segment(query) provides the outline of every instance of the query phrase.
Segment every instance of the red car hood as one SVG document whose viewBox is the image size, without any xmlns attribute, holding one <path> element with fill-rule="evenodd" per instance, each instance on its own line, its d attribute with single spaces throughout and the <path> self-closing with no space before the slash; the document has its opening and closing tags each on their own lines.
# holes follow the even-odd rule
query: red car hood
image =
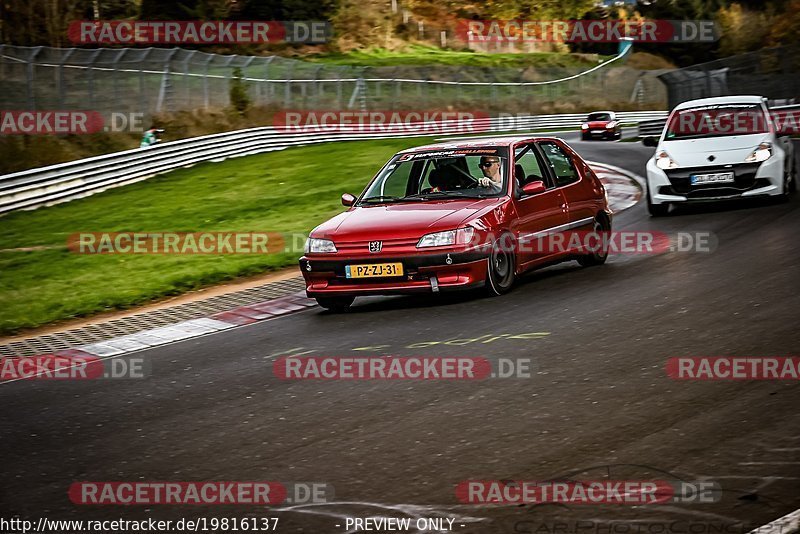
<svg viewBox="0 0 800 534">
<path fill-rule="evenodd" d="M 588 124 L 590 129 L 601 129 L 606 128 L 606 127 L 611 121 L 589 121 Z"/>
<path fill-rule="evenodd" d="M 484 209 L 499 204 L 503 198 L 465 199 L 439 201 L 431 201 L 359 207 L 354 208 L 336 216 L 319 226 L 311 233 L 315 237 L 332 239 L 336 242 L 347 242 L 373 240 L 406 239 L 416 239 L 427 233 L 457 229 L 468 219 L 474 216 Z"/>
</svg>

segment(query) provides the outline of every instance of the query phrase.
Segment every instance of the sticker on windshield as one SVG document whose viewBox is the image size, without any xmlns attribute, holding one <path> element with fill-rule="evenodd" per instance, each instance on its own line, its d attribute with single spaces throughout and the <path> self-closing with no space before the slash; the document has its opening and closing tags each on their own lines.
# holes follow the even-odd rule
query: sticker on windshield
<svg viewBox="0 0 800 534">
<path fill-rule="evenodd" d="M 398 160 L 399 161 L 408 161 L 413 159 L 432 158 L 443 158 L 455 156 L 472 155 L 495 155 L 499 156 L 500 152 L 497 148 L 475 148 L 473 149 L 460 149 L 444 151 L 427 152 L 423 152 L 402 154 Z"/>
</svg>

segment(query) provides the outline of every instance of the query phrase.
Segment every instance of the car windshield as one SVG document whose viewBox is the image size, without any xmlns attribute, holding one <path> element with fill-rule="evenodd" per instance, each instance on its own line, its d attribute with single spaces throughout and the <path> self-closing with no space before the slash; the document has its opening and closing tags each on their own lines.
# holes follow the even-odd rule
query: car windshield
<svg viewBox="0 0 800 534">
<path fill-rule="evenodd" d="M 506 191 L 507 169 L 507 149 L 490 147 L 446 150 L 401 154 L 394 157 L 368 187 L 362 196 L 359 205 L 378 203 L 423 201 L 430 199 L 499 197 Z"/>
<path fill-rule="evenodd" d="M 588 116 L 588 121 L 608 121 L 612 120 L 610 114 L 608 113 L 593 113 Z"/>
<path fill-rule="evenodd" d="M 670 118 L 665 137 L 665 141 L 702 138 L 709 138 L 764 133 L 768 132 L 768 119 L 762 107 L 757 104 L 727 104 L 723 105 L 712 105 L 685 109 L 674 112 Z"/>
</svg>

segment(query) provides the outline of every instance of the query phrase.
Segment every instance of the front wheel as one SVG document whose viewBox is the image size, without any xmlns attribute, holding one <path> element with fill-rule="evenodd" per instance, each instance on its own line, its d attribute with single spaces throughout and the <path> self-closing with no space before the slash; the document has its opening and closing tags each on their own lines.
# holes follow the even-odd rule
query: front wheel
<svg viewBox="0 0 800 534">
<path fill-rule="evenodd" d="M 354 301 L 355 297 L 318 297 L 314 300 L 323 308 L 335 313 L 346 311 L 351 306 Z"/>
<path fill-rule="evenodd" d="M 652 203 L 650 195 L 649 186 L 646 192 L 647 202 L 647 206 L 649 214 L 653 217 L 662 217 L 667 215 L 669 211 L 669 204 L 665 203 L 660 204 L 656 204 Z"/>
<path fill-rule="evenodd" d="M 593 232 L 598 238 L 598 245 L 597 249 L 590 253 L 579 257 L 577 260 L 580 265 L 586 267 L 605 264 L 608 256 L 608 236 L 611 230 L 610 225 L 604 217 L 599 217 L 594 221 L 593 228 Z"/>
<path fill-rule="evenodd" d="M 516 259 L 514 251 L 514 244 L 510 235 L 505 234 L 493 244 L 492 250 L 488 259 L 486 289 L 491 296 L 498 296 L 506 293 L 510 291 L 515 281 L 515 277 Z"/>
</svg>

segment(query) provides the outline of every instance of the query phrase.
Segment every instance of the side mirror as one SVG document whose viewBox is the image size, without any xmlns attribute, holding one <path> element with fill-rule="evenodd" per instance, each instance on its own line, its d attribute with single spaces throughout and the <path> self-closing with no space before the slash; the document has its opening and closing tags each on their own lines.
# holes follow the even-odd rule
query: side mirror
<svg viewBox="0 0 800 534">
<path fill-rule="evenodd" d="M 356 199 L 353 195 L 348 193 L 344 193 L 341 197 L 341 201 L 343 206 L 345 206 L 349 207 L 353 205 L 355 203 Z"/>
<path fill-rule="evenodd" d="M 655 137 L 650 136 L 642 138 L 642 144 L 645 146 L 654 148 L 658 146 L 658 139 Z"/>
<path fill-rule="evenodd" d="M 533 181 L 526 184 L 522 187 L 522 191 L 523 195 L 532 195 L 540 193 L 546 191 L 546 187 L 543 181 Z"/>
</svg>

